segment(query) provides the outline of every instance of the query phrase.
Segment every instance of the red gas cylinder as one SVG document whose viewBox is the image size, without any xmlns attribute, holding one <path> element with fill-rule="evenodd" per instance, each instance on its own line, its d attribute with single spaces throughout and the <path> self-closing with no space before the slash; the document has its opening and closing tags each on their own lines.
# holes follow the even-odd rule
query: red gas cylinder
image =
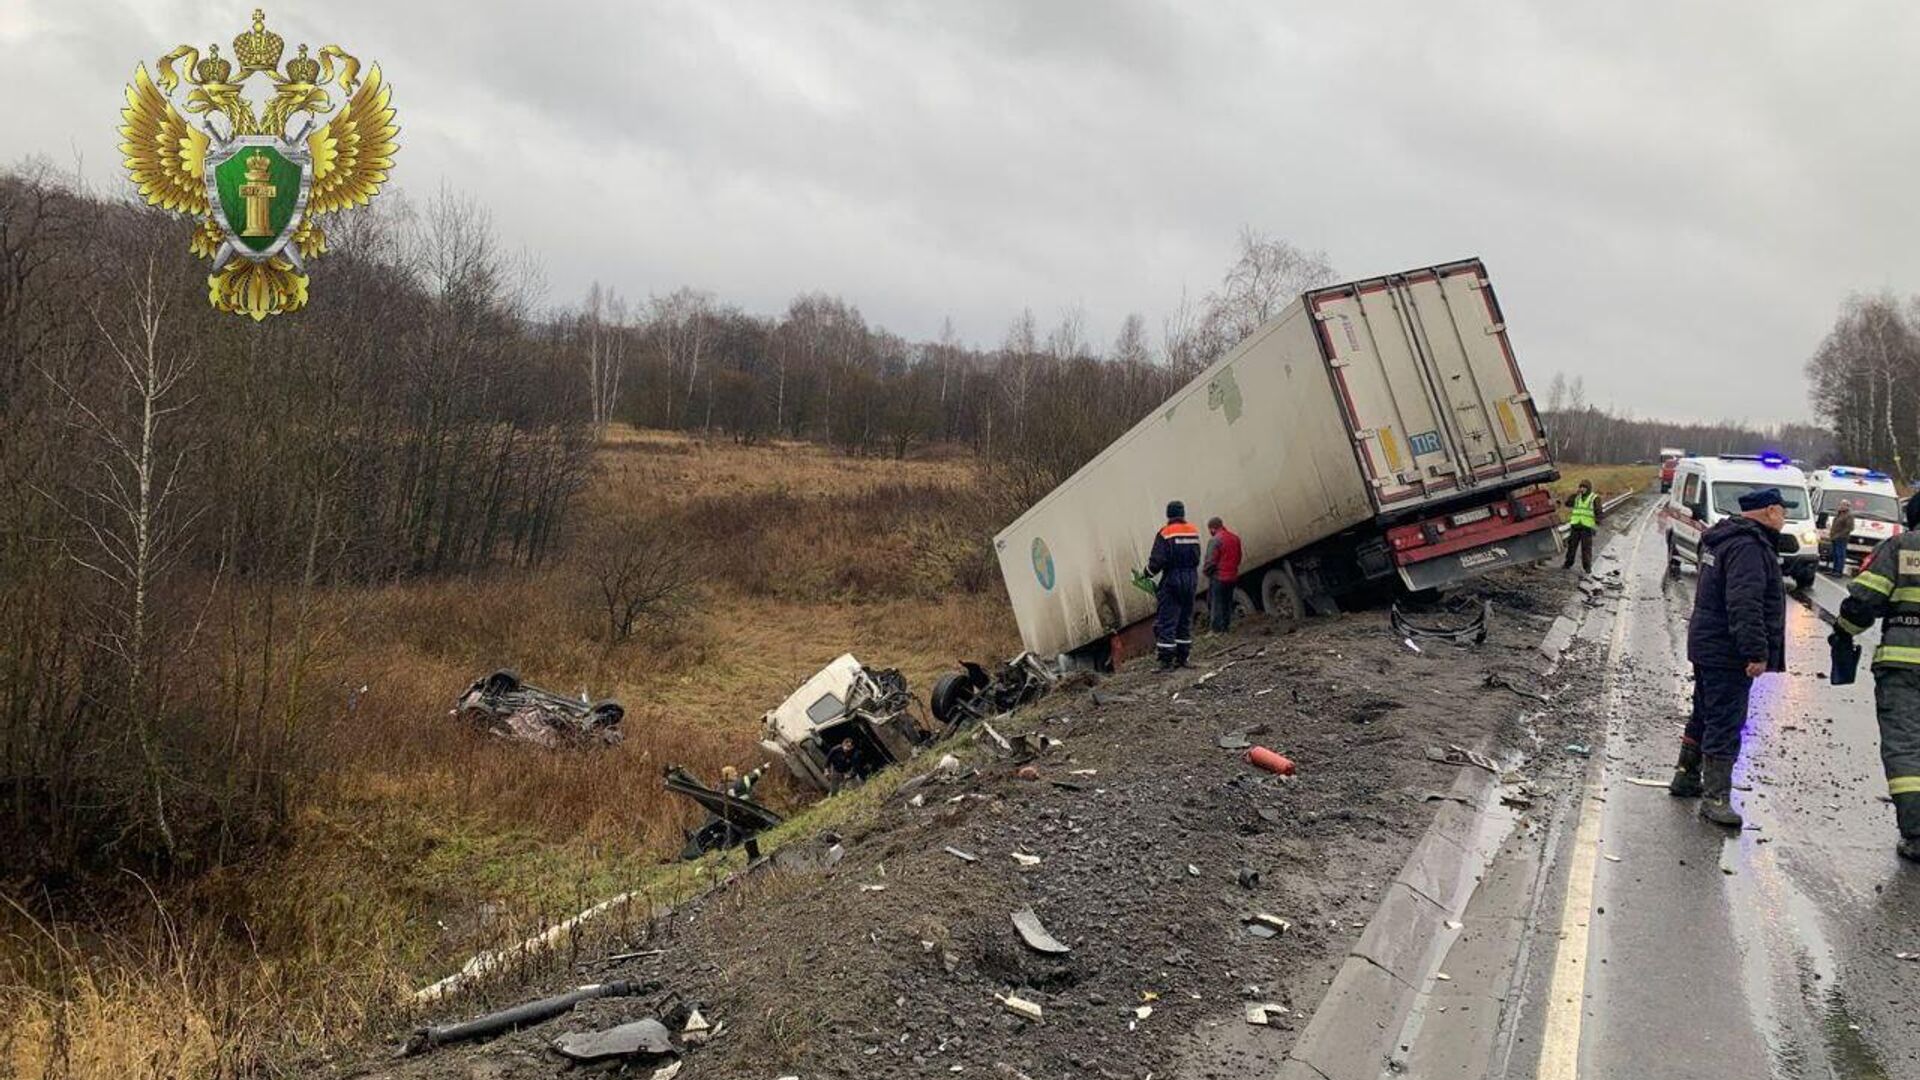
<svg viewBox="0 0 1920 1080">
<path fill-rule="evenodd" d="M 1248 749 L 1243 757 L 1246 762 L 1264 770 L 1283 776 L 1293 776 L 1296 771 L 1295 763 L 1285 756 L 1265 747 L 1255 746 Z"/>
</svg>

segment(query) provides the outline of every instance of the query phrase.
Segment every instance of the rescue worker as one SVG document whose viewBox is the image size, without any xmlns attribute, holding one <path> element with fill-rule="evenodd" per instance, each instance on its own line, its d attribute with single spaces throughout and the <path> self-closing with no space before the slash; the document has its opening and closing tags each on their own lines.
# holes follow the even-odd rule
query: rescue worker
<svg viewBox="0 0 1920 1080">
<path fill-rule="evenodd" d="M 1591 482 L 1583 479 L 1579 484 L 1577 491 L 1566 499 L 1564 505 L 1570 508 L 1567 546 L 1563 569 L 1571 569 L 1578 551 L 1584 573 L 1590 573 L 1592 568 L 1593 539 L 1602 514 L 1599 496 L 1594 493 Z"/>
<path fill-rule="evenodd" d="M 1862 563 L 1850 585 L 1836 621 L 1836 631 L 1849 641 L 1880 619 L 1883 630 L 1872 662 L 1882 758 L 1900 836 L 1896 850 L 1902 858 L 1920 862 L 1920 531 L 1908 531 L 1882 542 Z"/>
<path fill-rule="evenodd" d="M 1778 536 L 1785 522 L 1785 505 L 1778 489 L 1764 488 L 1739 497 L 1740 514 L 1723 519 L 1701 537 L 1698 579 L 1688 631 L 1687 657 L 1694 669 L 1693 703 L 1669 793 L 1676 797 L 1701 796 L 1700 816 L 1716 824 L 1739 829 L 1744 822 L 1731 803 L 1732 773 L 1739 753 L 1752 685 L 1761 673 L 1785 671 L 1785 597 L 1778 555 Z"/>
<path fill-rule="evenodd" d="M 1158 531 L 1153 542 L 1146 571 L 1148 577 L 1159 576 L 1155 592 L 1157 604 L 1154 626 L 1157 659 L 1161 671 L 1187 666 L 1191 645 L 1191 622 L 1197 587 L 1197 571 L 1201 561 L 1201 545 L 1198 530 L 1185 520 L 1185 504 L 1176 499 L 1166 505 L 1167 524 Z"/>
<path fill-rule="evenodd" d="M 1237 584 L 1241 555 L 1241 539 L 1225 526 L 1221 518 L 1215 516 L 1208 521 L 1209 539 L 1202 568 L 1209 581 L 1209 609 L 1211 629 L 1218 634 L 1229 630 L 1234 606 L 1234 591 Z"/>
<path fill-rule="evenodd" d="M 1854 522 L 1852 504 L 1843 500 L 1829 523 L 1827 532 L 1830 549 L 1830 560 L 1833 574 L 1837 577 L 1844 577 L 1846 570 L 1847 546 L 1853 532 Z"/>
</svg>

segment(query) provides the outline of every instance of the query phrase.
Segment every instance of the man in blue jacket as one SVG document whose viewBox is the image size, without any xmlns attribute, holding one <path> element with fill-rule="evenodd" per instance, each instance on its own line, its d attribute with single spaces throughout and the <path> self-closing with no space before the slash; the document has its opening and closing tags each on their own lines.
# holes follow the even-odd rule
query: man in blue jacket
<svg viewBox="0 0 1920 1080">
<path fill-rule="evenodd" d="M 1191 646 L 1191 623 L 1198 584 L 1197 571 L 1201 561 L 1202 548 L 1198 528 L 1186 521 L 1184 504 L 1177 499 L 1166 506 L 1167 524 L 1155 534 L 1146 571 L 1148 576 L 1160 576 L 1155 592 L 1157 604 L 1154 626 L 1157 660 L 1162 671 L 1187 666 Z"/>
<path fill-rule="evenodd" d="M 1694 604 L 1688 630 L 1688 658 L 1694 669 L 1693 705 L 1669 793 L 1677 797 L 1701 796 L 1700 816 L 1714 823 L 1738 829 L 1744 823 L 1731 804 L 1732 773 L 1739 751 L 1753 680 L 1765 672 L 1784 672 L 1784 590 L 1776 543 L 1786 515 L 1779 490 L 1767 487 L 1740 497 L 1740 515 L 1724 519 L 1703 534 Z"/>
</svg>

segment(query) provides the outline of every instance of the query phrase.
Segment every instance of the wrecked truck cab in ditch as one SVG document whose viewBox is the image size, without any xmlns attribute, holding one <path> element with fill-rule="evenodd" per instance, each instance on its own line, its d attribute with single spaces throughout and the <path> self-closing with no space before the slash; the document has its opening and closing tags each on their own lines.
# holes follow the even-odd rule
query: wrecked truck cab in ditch
<svg viewBox="0 0 1920 1080">
<path fill-rule="evenodd" d="M 931 736 L 915 716 L 916 706 L 903 675 L 895 669 L 868 669 L 850 654 L 842 654 L 806 681 L 780 705 L 765 714 L 762 748 L 782 761 L 801 785 L 822 791 L 831 791 L 837 783 L 828 765 L 828 751 L 845 739 L 852 739 L 860 776 L 909 759 Z"/>
</svg>

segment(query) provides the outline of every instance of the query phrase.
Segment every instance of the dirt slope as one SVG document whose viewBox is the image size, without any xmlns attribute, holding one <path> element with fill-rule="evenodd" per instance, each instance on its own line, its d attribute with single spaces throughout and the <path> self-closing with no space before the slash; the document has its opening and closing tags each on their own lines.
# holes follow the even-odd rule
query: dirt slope
<svg viewBox="0 0 1920 1080">
<path fill-rule="evenodd" d="M 840 838 L 845 857 L 759 872 L 681 911 L 633 947 L 667 951 L 629 962 L 584 964 L 574 979 L 531 992 L 618 978 L 657 980 L 664 989 L 645 997 L 594 1001 L 568 1016 L 482 1045 L 445 1048 L 409 1062 L 371 1057 L 335 1073 L 405 1077 L 547 1077 L 570 1071 L 546 1046 L 557 1034 L 611 1026 L 697 1001 L 723 1033 L 688 1053 L 680 1077 L 915 1077 L 942 1074 L 1232 1077 L 1282 1056 L 1429 818 L 1457 768 L 1427 761 L 1428 745 L 1532 742 L 1515 718 L 1539 705 L 1483 683 L 1494 670 L 1538 682 L 1537 640 L 1572 591 L 1570 577 L 1539 567 L 1488 582 L 1497 605 L 1489 641 L 1475 649 L 1432 643 L 1410 651 L 1378 610 L 1316 621 L 1277 637 L 1256 629 L 1213 644 L 1192 671 L 1169 676 L 1139 670 L 1051 698 L 1001 730 L 1045 732 L 1062 744 L 1035 762 L 1040 779 L 1019 779 L 1015 763 L 982 751 L 977 774 L 925 784 L 893 798 L 874 820 Z M 1264 727 L 1251 741 L 1279 749 L 1299 764 L 1292 781 L 1257 771 L 1217 744 L 1222 733 Z M 1024 947 L 1009 918 L 1027 905 L 1072 952 L 1050 957 Z M 1294 1011 L 1270 1031 L 1245 1025 L 1247 1001 L 1277 1001 Z M 1244 920 L 1263 911 L 1292 921 L 1291 931 L 1264 941 L 1249 934 Z M 1012 991 L 1045 1009 L 1039 1024 L 1017 1017 L 995 998 Z M 1042 858 L 1024 869 L 1010 856 L 1016 850 Z M 1544 723 L 1578 724 L 1571 708 Z M 1243 867 L 1260 875 L 1251 889 L 1238 880 Z"/>
</svg>

